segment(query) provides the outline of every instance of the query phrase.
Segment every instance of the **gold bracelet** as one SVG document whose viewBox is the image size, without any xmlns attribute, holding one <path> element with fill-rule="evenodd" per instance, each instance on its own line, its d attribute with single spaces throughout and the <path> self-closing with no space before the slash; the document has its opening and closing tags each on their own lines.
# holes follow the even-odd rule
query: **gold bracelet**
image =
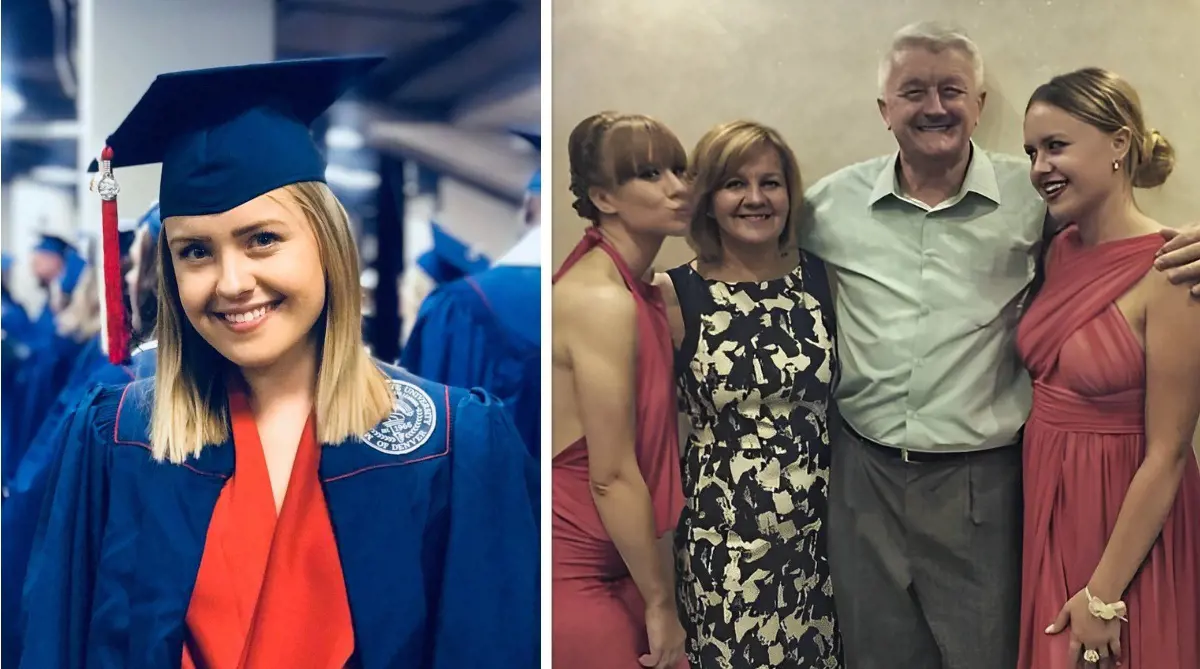
<svg viewBox="0 0 1200 669">
<path fill-rule="evenodd" d="M 1092 595 L 1086 585 L 1084 592 L 1088 600 L 1088 610 L 1091 615 L 1099 619 L 1107 622 L 1117 619 L 1127 622 L 1127 609 L 1126 604 L 1122 601 L 1118 601 L 1108 605 Z"/>
</svg>

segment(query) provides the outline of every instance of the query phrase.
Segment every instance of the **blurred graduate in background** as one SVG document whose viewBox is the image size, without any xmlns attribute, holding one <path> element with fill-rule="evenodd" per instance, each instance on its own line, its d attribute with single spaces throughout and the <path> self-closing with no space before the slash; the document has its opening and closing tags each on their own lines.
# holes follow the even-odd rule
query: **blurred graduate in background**
<svg viewBox="0 0 1200 669">
<path fill-rule="evenodd" d="M 25 334 L 14 336 L 14 342 L 22 346 L 12 382 L 16 391 L 6 401 L 11 403 L 8 413 L 20 417 L 4 429 L 2 461 L 3 483 L 6 488 L 30 444 L 70 377 L 78 356 L 89 339 L 90 320 L 88 307 L 91 297 L 86 293 L 97 290 L 94 284 L 86 285 L 88 266 L 88 239 L 84 237 L 67 241 L 71 235 L 53 230 L 43 229 L 31 255 L 30 267 L 39 285 L 46 291 L 47 299 L 37 319 L 27 326 L 21 326 Z"/>
<path fill-rule="evenodd" d="M 60 458 L 64 420 L 88 392 L 100 385 L 117 385 L 154 375 L 153 349 L 137 353 L 125 364 L 112 364 L 103 349 L 98 277 L 90 267 L 76 292 L 77 299 L 58 317 L 60 329 L 88 338 L 75 357 L 70 375 L 30 441 L 7 484 L 0 528 L 4 536 L 0 544 L 0 594 L 3 666 L 17 666 L 21 648 L 21 594 L 34 536 L 51 472 Z M 157 285 L 157 265 L 156 246 L 161 226 L 156 203 L 140 220 L 122 221 L 118 239 L 122 269 L 126 272 L 128 295 L 131 303 L 142 304 L 142 311 L 133 313 L 134 337 L 140 342 L 153 335 L 155 308 Z M 146 276 L 154 278 L 153 284 L 146 281 Z"/>
<path fill-rule="evenodd" d="M 404 271 L 401 280 L 401 312 L 403 327 L 402 341 L 407 341 L 417 321 L 421 306 L 429 295 L 439 287 L 456 281 L 466 276 L 486 270 L 491 265 L 491 260 L 451 233 L 436 220 L 430 223 L 431 233 L 431 247 L 419 255 L 414 263 Z"/>
<path fill-rule="evenodd" d="M 14 263 L 13 257 L 5 251 L 2 255 L 2 284 L 0 284 L 0 294 L 2 298 L 3 310 L 0 316 L 0 326 L 6 339 L 14 343 L 25 343 L 29 335 L 33 324 L 24 306 L 14 299 L 9 289 L 10 276 Z"/>
<path fill-rule="evenodd" d="M 540 448 L 541 378 L 540 368 L 541 242 L 541 182 L 539 170 L 531 177 L 519 216 L 525 231 L 521 239 L 491 267 L 441 285 L 425 298 L 401 354 L 401 366 L 420 376 L 458 387 L 482 387 L 500 398 L 511 415 L 530 453 L 536 458 Z M 540 151 L 540 136 L 522 135 Z"/>
</svg>

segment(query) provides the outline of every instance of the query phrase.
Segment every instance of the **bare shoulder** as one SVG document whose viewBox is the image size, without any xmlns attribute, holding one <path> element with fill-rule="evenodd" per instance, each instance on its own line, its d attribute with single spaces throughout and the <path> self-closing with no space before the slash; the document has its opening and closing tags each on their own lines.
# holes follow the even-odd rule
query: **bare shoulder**
<svg viewBox="0 0 1200 669">
<path fill-rule="evenodd" d="M 1164 272 L 1152 269 L 1145 279 L 1147 314 L 1153 318 L 1164 319 L 1191 328 L 1190 333 L 1200 332 L 1200 301 L 1189 292 L 1192 286 L 1186 283 L 1174 284 L 1169 280 Z M 1199 344 L 1200 337 L 1193 337 Z"/>
<path fill-rule="evenodd" d="M 652 285 L 658 289 L 663 298 L 665 303 L 668 308 L 677 308 L 679 304 L 678 298 L 673 281 L 669 275 L 665 272 L 656 272 L 653 276 Z"/>
<path fill-rule="evenodd" d="M 615 282 L 602 273 L 586 271 L 586 267 L 581 272 L 573 276 L 564 276 L 554 287 L 552 294 L 552 312 L 557 326 L 564 325 L 575 331 L 587 331 L 600 328 L 596 333 L 602 335 L 604 326 L 611 327 L 627 321 L 632 322 L 636 314 L 636 304 L 632 295 L 623 282 Z"/>
</svg>

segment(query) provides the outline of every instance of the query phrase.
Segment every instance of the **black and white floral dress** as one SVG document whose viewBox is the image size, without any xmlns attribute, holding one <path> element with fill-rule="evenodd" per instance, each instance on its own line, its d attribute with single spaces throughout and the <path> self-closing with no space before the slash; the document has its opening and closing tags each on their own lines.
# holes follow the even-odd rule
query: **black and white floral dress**
<svg viewBox="0 0 1200 669">
<path fill-rule="evenodd" d="M 685 336 L 676 355 L 676 373 L 682 411 L 688 415 L 691 429 L 683 456 L 684 509 L 676 536 L 678 594 L 682 619 L 688 633 L 687 652 L 691 669 L 782 667 L 841 669 L 842 656 L 826 548 L 826 527 L 830 453 L 828 414 L 837 373 L 833 305 L 822 261 L 803 253 L 800 264 L 790 274 L 771 281 L 731 283 L 704 279 L 688 264 L 669 271 L 684 316 Z"/>
</svg>

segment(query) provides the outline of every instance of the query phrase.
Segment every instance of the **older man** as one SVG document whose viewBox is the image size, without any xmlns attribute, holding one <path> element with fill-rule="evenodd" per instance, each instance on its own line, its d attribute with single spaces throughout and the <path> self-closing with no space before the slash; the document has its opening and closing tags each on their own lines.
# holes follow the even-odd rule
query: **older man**
<svg viewBox="0 0 1200 669">
<path fill-rule="evenodd" d="M 837 604 L 849 669 L 1012 669 L 1016 663 L 1021 561 L 1021 432 L 1031 405 L 1031 384 L 1014 346 L 1015 330 L 1048 230 L 1044 205 L 1029 181 L 1027 159 L 985 152 L 970 139 L 984 106 L 983 63 L 978 48 L 964 33 L 935 24 L 922 22 L 900 29 L 881 65 L 879 111 L 898 142 L 899 152 L 847 167 L 818 182 L 808 193 L 815 216 L 803 245 L 825 259 L 834 272 L 843 374 L 837 397 L 844 428 L 834 442 L 829 541 Z M 1200 238 L 1192 228 L 1181 242 L 1193 256 Z M 1200 279 L 1200 262 L 1183 269 L 1186 281 Z"/>
</svg>

